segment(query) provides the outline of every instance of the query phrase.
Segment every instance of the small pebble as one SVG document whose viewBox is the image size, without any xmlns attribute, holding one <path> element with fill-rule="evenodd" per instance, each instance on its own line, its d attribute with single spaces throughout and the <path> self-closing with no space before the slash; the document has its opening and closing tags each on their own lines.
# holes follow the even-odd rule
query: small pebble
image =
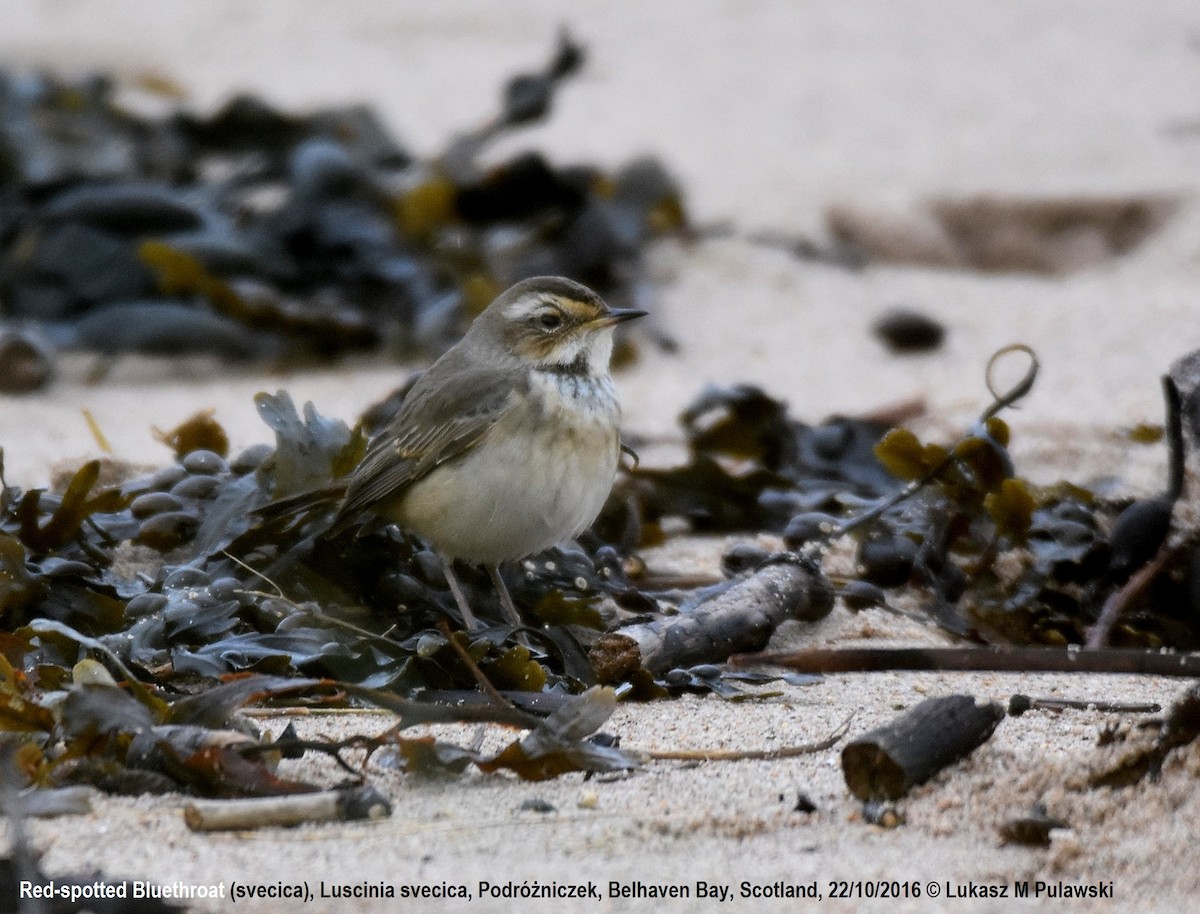
<svg viewBox="0 0 1200 914">
<path fill-rule="evenodd" d="M 1029 696 L 1022 694 L 1015 694 L 1010 697 L 1008 705 L 1008 712 L 1009 716 L 1016 717 L 1020 716 L 1032 708 L 1033 701 Z"/>
<path fill-rule="evenodd" d="M 1003 843 L 1049 848 L 1052 842 L 1052 831 L 1069 829 L 1070 825 L 1065 821 L 1049 816 L 1044 806 L 1040 803 L 1034 805 L 1026 815 L 1010 819 L 1000 824 L 999 831 Z"/>
<path fill-rule="evenodd" d="M 818 810 L 817 806 L 807 794 L 802 791 L 798 793 L 796 802 L 793 807 L 793 811 L 803 813 L 811 813 Z"/>
<path fill-rule="evenodd" d="M 274 448 L 266 444 L 257 444 L 247 448 L 235 457 L 230 464 L 230 470 L 237 475 L 243 475 L 259 468 L 267 458 L 274 454 Z"/>
<path fill-rule="evenodd" d="M 162 469 L 152 475 L 149 480 L 148 488 L 157 491 L 164 491 L 169 490 L 188 475 L 186 470 L 178 464 L 173 464 Z"/>
<path fill-rule="evenodd" d="M 140 496 L 131 503 L 129 509 L 134 518 L 142 519 L 165 512 L 181 510 L 184 506 L 181 500 L 168 492 L 154 491 Z"/>
<path fill-rule="evenodd" d="M 184 512 L 167 512 L 152 516 L 142 523 L 136 537 L 136 542 L 164 552 L 176 548 L 192 539 L 199 527 L 201 521 L 196 515 Z"/>
<path fill-rule="evenodd" d="M 863 819 L 869 824 L 875 825 L 885 829 L 891 829 L 896 828 L 904 824 L 905 820 L 903 813 L 891 802 L 878 800 L 869 800 L 864 803 L 862 811 Z"/>
<path fill-rule="evenodd" d="M 885 312 L 873 325 L 874 334 L 882 340 L 891 351 L 898 353 L 925 352 L 938 348 L 944 340 L 945 330 L 941 324 L 923 314 L 912 309 L 897 307 Z"/>
<path fill-rule="evenodd" d="M 0 392 L 11 393 L 25 393 L 39 390 L 48 384 L 53 375 L 53 367 L 49 354 L 33 341 L 15 332 L 0 333 Z"/>
<path fill-rule="evenodd" d="M 172 487 L 171 494 L 182 498 L 201 499 L 208 499 L 215 495 L 221 484 L 221 480 L 215 476 L 198 475 L 185 478 Z"/>
<path fill-rule="evenodd" d="M 226 461 L 218 454 L 210 450 L 196 450 L 185 455 L 181 461 L 181 465 L 190 473 L 200 475 L 214 475 L 226 472 L 228 468 Z"/>
<path fill-rule="evenodd" d="M 907 537 L 900 535 L 885 535 L 864 540 L 858 550 L 858 570 L 864 579 L 880 587 L 895 587 L 906 583 L 909 578 L 918 550 L 917 544 Z"/>
</svg>

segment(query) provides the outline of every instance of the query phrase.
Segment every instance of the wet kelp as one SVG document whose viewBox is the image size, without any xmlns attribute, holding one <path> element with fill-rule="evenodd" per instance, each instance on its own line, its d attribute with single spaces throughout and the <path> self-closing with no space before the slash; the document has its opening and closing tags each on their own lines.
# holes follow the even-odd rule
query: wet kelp
<svg viewBox="0 0 1200 914">
<path fill-rule="evenodd" d="M 276 777 L 257 740 L 238 730 L 232 716 L 244 703 L 285 695 L 294 700 L 343 703 L 349 699 L 386 708 L 402 718 L 399 727 L 383 736 L 356 740 L 353 748 L 396 751 L 405 770 L 430 772 L 474 766 L 538 779 L 571 770 L 614 770 L 637 764 L 618 750 L 588 740 L 616 704 L 610 688 L 568 696 L 588 686 L 587 660 L 573 638 L 552 631 L 529 648 L 499 626 L 470 639 L 444 624 L 452 602 L 434 555 L 393 529 L 358 531 L 342 539 L 322 540 L 308 520 L 279 526 L 255 511 L 274 498 L 322 484 L 351 470 L 363 453 L 364 435 L 307 407 L 301 417 L 286 394 L 259 397 L 259 410 L 276 433 L 277 447 L 254 447 L 229 460 L 225 434 L 205 413 L 162 436 L 177 449 L 177 462 L 154 473 L 113 483 L 118 468 L 91 461 L 69 477 L 60 493 L 0 488 L 0 609 L 2 616 L 0 691 L 4 729 L 31 734 L 22 753 L 24 776 L 41 785 L 81 781 L 124 793 L 181 788 L 209 796 L 256 796 L 316 789 L 311 785 Z M 546 597 L 553 618 L 600 625 L 585 606 L 606 580 L 590 556 L 560 556 L 513 590 L 536 609 Z M 497 755 L 399 734 L 399 729 L 419 722 L 488 720 L 532 731 Z M 538 691 L 557 686 L 558 699 L 537 704 L 547 720 L 518 709 L 496 689 Z M 463 701 L 460 690 L 484 682 L 496 701 L 480 706 Z M 563 598 L 559 590 L 567 581 L 574 592 L 594 591 L 581 601 Z M 442 700 L 413 701 L 406 694 Z"/>
<path fill-rule="evenodd" d="M 435 554 L 401 529 L 379 522 L 331 533 L 332 505 L 282 515 L 263 508 L 282 498 L 328 485 L 351 471 L 365 451 L 367 432 L 294 405 L 286 393 L 258 395 L 257 408 L 276 440 L 231 456 L 221 427 L 203 413 L 162 436 L 176 451 L 176 461 L 148 475 L 93 460 L 65 477 L 54 491 L 0 487 L 0 711 L 6 730 L 26 732 L 24 771 L 38 784 L 82 780 L 117 790 L 174 789 L 236 797 L 313 788 L 274 774 L 262 745 L 237 728 L 235 711 L 250 701 L 366 702 L 393 710 L 402 723 L 484 719 L 538 730 L 537 713 L 551 713 L 543 731 L 494 756 L 393 733 L 340 746 L 269 743 L 270 752 L 391 748 L 406 771 L 507 768 L 529 778 L 570 770 L 614 770 L 637 762 L 590 737 L 616 701 L 606 682 L 647 697 L 694 689 L 737 697 L 745 674 L 727 675 L 718 666 L 730 650 L 758 650 L 783 618 L 819 619 L 833 607 L 831 584 L 848 608 L 889 604 L 900 589 L 914 597 L 931 622 L 967 640 L 995 644 L 1081 644 L 1116 593 L 1122 602 L 1103 639 L 1115 645 L 1192 648 L 1200 641 L 1194 605 L 1195 540 L 1180 530 L 1167 539 L 1159 511 L 1108 500 L 1077 485 L 1035 486 L 1019 478 L 1008 450 L 1011 432 L 998 414 L 1033 387 L 1037 365 L 1029 350 L 1015 346 L 996 357 L 1027 357 L 1030 367 L 956 442 L 930 443 L 884 421 L 837 417 L 813 426 L 790 418 L 784 404 L 751 387 L 705 391 L 681 419 L 691 456 L 675 469 L 626 468 L 598 522 L 579 539 L 505 569 L 506 580 L 528 623 L 519 631 L 501 623 L 473 633 L 455 631 L 456 609 Z M 679 585 L 644 577 L 637 550 L 687 530 L 778 534 L 783 550 L 736 546 L 722 562 L 727 580 Z M 482 620 L 503 619 L 487 575 L 463 568 L 467 597 Z M 853 574 L 822 572 L 821 564 L 850 548 L 855 557 Z M 1129 583 L 1159 562 L 1149 584 L 1131 593 Z M 1168 421 L 1168 439 L 1180 449 L 1179 421 Z"/>
<path fill-rule="evenodd" d="M 775 532 L 792 553 L 818 559 L 834 541 L 853 544 L 856 574 L 836 580 L 848 606 L 886 603 L 888 591 L 904 586 L 924 595 L 925 610 L 938 624 L 964 637 L 998 643 L 1081 643 L 1107 598 L 1156 552 L 1165 535 L 1159 511 L 1110 501 L 1069 483 L 1037 488 L 1017 477 L 1007 450 L 1010 431 L 996 413 L 1032 385 L 1031 372 L 956 443 L 935 445 L 884 422 L 841 417 L 813 426 L 790 419 L 783 404 L 752 388 L 706 391 L 681 419 L 692 456 L 677 469 L 630 468 L 623 472 L 601 517 L 579 540 L 505 569 L 507 583 L 532 624 L 519 642 L 505 625 L 471 638 L 473 659 L 500 688 L 577 690 L 595 681 L 586 653 L 598 633 L 717 598 L 732 582 L 685 592 L 656 591 L 639 582 L 636 550 L 661 541 L 683 521 L 694 532 Z M 378 523 L 329 536 L 330 504 L 282 516 L 259 510 L 274 500 L 321 487 L 351 471 L 365 450 L 366 433 L 305 407 L 302 415 L 282 393 L 257 397 L 258 408 L 277 440 L 229 457 L 224 432 L 204 413 L 164 437 L 177 448 L 177 461 L 157 472 L 106 485 L 99 462 L 86 463 L 56 492 L 4 489 L 0 501 L 0 619 L 9 631 L 47 617 L 109 642 L 124 661 L 174 687 L 243 671 L 325 675 L 378 688 L 470 688 L 474 682 L 437 623 L 457 615 L 436 554 L 394 526 Z M 1184 551 L 1158 583 L 1122 615 L 1112 643 L 1188 647 L 1196 642 Z M 758 547 L 740 546 L 725 557 L 726 573 L 738 581 L 779 558 Z M 469 598 L 483 618 L 501 618 L 491 584 L 482 572 L 461 568 Z"/>
<path fill-rule="evenodd" d="M 1103 622 L 1102 610 L 1115 594 L 1122 595 L 1119 620 L 1109 621 L 1098 644 L 1191 649 L 1200 643 L 1200 616 L 1197 612 L 1195 538 L 1182 529 L 1168 545 L 1172 508 L 1182 489 L 1184 444 L 1179 429 L 1179 406 L 1171 378 L 1166 379 L 1168 440 L 1173 456 L 1163 496 L 1131 502 L 1107 498 L 1069 481 L 1038 487 L 1020 477 L 1009 453 L 1011 430 L 999 414 L 1030 391 L 1037 375 L 1037 361 L 1028 349 L 1018 346 L 1000 351 L 993 360 L 1028 358 L 1028 371 L 1010 390 L 997 391 L 987 370 L 995 401 L 962 437 L 951 443 L 922 442 L 910 430 L 882 422 L 836 417 L 816 427 L 789 418 L 783 404 L 752 388 L 708 390 L 682 418 L 691 454 L 688 463 L 670 470 L 634 470 L 622 478 L 594 530 L 632 547 L 661 541 L 664 517 L 683 518 L 695 532 L 769 531 L 779 534 L 788 550 L 821 557 L 837 546 L 854 550 L 853 572 L 836 575 L 846 606 L 886 605 L 890 591 L 917 593 L 924 615 L 947 631 L 973 641 L 998 644 L 1079 645 Z M 770 558 L 765 551 L 739 546 L 726 557 L 725 566 L 743 571 Z M 1130 594 L 1125 588 L 1139 570 L 1153 579 Z"/>
<path fill-rule="evenodd" d="M 510 79 L 494 119 L 449 141 L 442 154 L 421 160 L 404 148 L 368 107 L 354 106 L 299 114 L 277 110 L 255 96 L 238 96 L 212 114 L 199 115 L 176 104 L 162 117 L 136 116 L 122 103 L 131 88 L 99 76 L 77 80 L 0 70 L 0 320 L 14 326 L 0 338 L 9 368 L 0 372 L 3 389 L 29 389 L 47 381 L 54 348 L 80 348 L 103 353 L 138 351 L 165 354 L 205 351 L 236 359 L 263 359 L 371 348 L 441 350 L 496 294 L 517 280 L 537 274 L 567 275 L 589 284 L 615 303 L 632 303 L 641 285 L 640 253 L 652 237 L 682 231 L 686 222 L 680 189 L 660 163 L 647 157 L 610 172 L 590 164 L 558 165 L 534 150 L 485 165 L 482 156 L 493 139 L 548 116 L 557 88 L 584 66 L 584 48 L 564 33 L 545 67 Z"/>
</svg>

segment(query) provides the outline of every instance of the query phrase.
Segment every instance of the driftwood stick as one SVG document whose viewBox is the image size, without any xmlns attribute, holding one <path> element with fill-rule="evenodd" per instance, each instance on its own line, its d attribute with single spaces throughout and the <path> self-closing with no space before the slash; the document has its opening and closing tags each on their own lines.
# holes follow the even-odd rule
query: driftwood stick
<svg viewBox="0 0 1200 914">
<path fill-rule="evenodd" d="M 736 651 L 761 649 L 779 625 L 789 619 L 816 621 L 828 614 L 833 604 L 833 593 L 827 581 L 811 563 L 800 560 L 770 563 L 688 611 L 645 623 L 630 625 L 600 637 L 589 653 L 600 682 L 616 683 L 641 667 L 657 675 L 676 667 L 723 661 Z"/>
<path fill-rule="evenodd" d="M 1156 702 L 1130 702 L 1060 698 L 1054 697 L 1032 697 L 1018 693 L 1011 696 L 1008 703 L 1008 712 L 1010 716 L 1019 716 L 1029 710 L 1048 710 L 1053 711 L 1076 710 L 1093 711 L 1105 713 L 1140 713 L 1151 714 L 1161 712 L 1161 705 Z"/>
<path fill-rule="evenodd" d="M 951 763 L 968 754 L 988 739 L 1005 714 L 1003 707 L 995 702 L 977 706 L 973 697 L 965 695 L 953 695 L 925 700 L 888 724 L 853 740 L 842 749 L 843 773 L 849 790 L 858 798 L 864 800 L 897 800 L 913 786 L 923 782 Z"/>
<path fill-rule="evenodd" d="M 289 827 L 307 823 L 385 818 L 391 814 L 390 802 L 372 786 L 357 787 L 312 793 L 237 800 L 199 801 L 185 805 L 183 812 L 186 824 L 194 831 L 235 830 L 269 827 Z"/>
<path fill-rule="evenodd" d="M 1153 675 L 1187 677 L 1200 677 L 1200 654 L 1109 648 L 1090 650 L 1033 647 L 995 648 L 931 648 L 872 648 L 816 649 L 787 653 L 765 653 L 736 655 L 729 658 L 730 665 L 737 667 L 764 665 L 782 667 L 809 673 L 860 672 L 904 670 L 1022 672 L 1064 672 Z"/>
<path fill-rule="evenodd" d="M 846 734 L 853 718 L 853 714 L 825 738 L 807 743 L 770 749 L 742 750 L 707 749 L 685 750 L 666 750 L 652 751 L 645 753 L 651 760 L 696 761 L 732 761 L 755 760 L 776 760 L 816 753 L 832 747 Z"/>
</svg>

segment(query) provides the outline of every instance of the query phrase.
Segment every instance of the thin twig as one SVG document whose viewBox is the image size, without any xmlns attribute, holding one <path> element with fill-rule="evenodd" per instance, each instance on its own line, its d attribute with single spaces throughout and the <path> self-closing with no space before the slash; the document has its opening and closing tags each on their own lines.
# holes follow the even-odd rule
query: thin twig
<svg viewBox="0 0 1200 914">
<path fill-rule="evenodd" d="M 653 760 L 707 761 L 777 760 L 811 754 L 825 750 L 835 745 L 848 731 L 854 716 L 853 713 L 828 736 L 819 741 L 774 749 L 746 750 L 734 750 L 712 749 L 651 751 L 644 754 Z"/>
<path fill-rule="evenodd" d="M 1156 579 L 1166 566 L 1177 554 L 1179 547 L 1164 543 L 1154 558 L 1140 568 L 1118 589 L 1107 598 L 1096 621 L 1088 631 L 1085 642 L 1085 648 L 1090 651 L 1101 649 L 1107 643 L 1111 630 L 1130 603 L 1140 595 Z"/>
<path fill-rule="evenodd" d="M 483 693 L 487 695 L 497 707 L 502 707 L 516 711 L 516 706 L 511 702 L 494 686 L 465 649 L 454 637 L 447 622 L 443 619 L 439 621 L 437 627 L 445 636 L 451 648 L 468 668 Z"/>
<path fill-rule="evenodd" d="M 276 592 L 275 596 L 286 599 L 284 592 L 280 586 L 265 574 L 247 563 L 227 550 L 222 548 L 221 554 L 232 561 L 244 570 L 259 578 L 274 588 Z M 250 591 L 247 593 L 260 593 L 262 592 Z"/>
<path fill-rule="evenodd" d="M 280 591 L 278 595 L 256 590 L 241 590 L 237 592 L 245 595 L 273 599 L 287 604 L 295 613 L 307 615 L 333 626 L 342 628 L 369 640 L 375 641 L 394 649 L 400 647 L 396 641 L 388 637 L 387 632 L 394 630 L 395 626 L 391 626 L 385 633 L 374 632 L 343 619 L 330 615 L 314 605 L 300 605 L 289 599 Z M 224 553 L 230 558 L 242 565 L 278 589 L 278 585 L 272 581 L 238 560 L 234 556 Z"/>
<path fill-rule="evenodd" d="M 388 710 L 376 708 L 322 708 L 300 707 L 269 707 L 265 708 L 245 708 L 240 711 L 241 715 L 254 718 L 290 717 L 359 715 L 382 716 L 393 716 L 393 712 Z"/>
</svg>

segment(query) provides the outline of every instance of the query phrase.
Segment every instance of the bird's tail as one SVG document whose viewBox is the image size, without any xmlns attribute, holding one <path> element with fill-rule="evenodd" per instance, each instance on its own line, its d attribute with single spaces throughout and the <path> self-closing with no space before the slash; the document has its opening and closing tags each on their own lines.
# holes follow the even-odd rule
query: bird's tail
<svg viewBox="0 0 1200 914">
<path fill-rule="evenodd" d="M 302 492 L 272 501 L 253 511 L 265 524 L 280 521 L 296 522 L 318 513 L 333 515 L 346 491 L 346 483 L 336 482 L 319 488 Z"/>
</svg>

